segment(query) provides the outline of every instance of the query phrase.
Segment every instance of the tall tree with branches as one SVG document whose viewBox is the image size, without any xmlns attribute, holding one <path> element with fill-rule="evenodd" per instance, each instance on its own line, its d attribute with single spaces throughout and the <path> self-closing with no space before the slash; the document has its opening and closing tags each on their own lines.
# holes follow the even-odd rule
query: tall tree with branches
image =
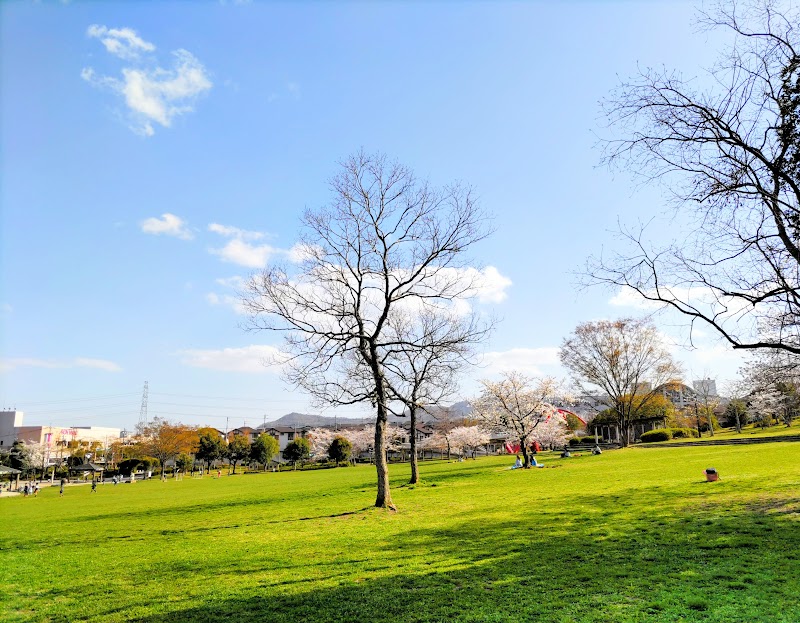
<svg viewBox="0 0 800 623">
<path fill-rule="evenodd" d="M 457 377 L 462 368 L 471 363 L 470 358 L 474 347 L 487 336 L 492 327 L 492 322 L 482 320 L 474 313 L 457 312 L 427 305 L 415 311 L 401 311 L 390 316 L 388 324 L 397 344 L 387 347 L 384 359 L 387 380 L 392 396 L 409 415 L 411 476 L 409 484 L 419 483 L 416 429 L 420 412 L 435 406 L 452 397 L 457 389 Z"/>
<path fill-rule="evenodd" d="M 735 349 L 773 348 L 800 354 L 800 11 L 796 4 L 766 0 L 720 3 L 713 12 L 701 15 L 701 24 L 730 33 L 731 42 L 709 73 L 708 87 L 698 90 L 696 81 L 667 70 L 648 69 L 618 87 L 605 103 L 605 113 L 616 136 L 605 142 L 605 160 L 610 166 L 633 172 L 646 183 L 664 182 L 673 200 L 681 230 L 680 239 L 660 248 L 648 243 L 646 229 L 621 229 L 628 248 L 588 261 L 588 281 L 630 288 L 646 299 L 677 311 L 692 322 L 710 327 Z"/>
<path fill-rule="evenodd" d="M 388 325 L 392 312 L 429 306 L 448 310 L 457 301 L 474 295 L 481 273 L 468 266 L 465 253 L 487 234 L 486 223 L 470 189 L 457 184 L 438 189 L 418 178 L 407 168 L 380 155 L 359 153 L 341 163 L 341 172 L 331 180 L 332 200 L 324 209 L 306 211 L 302 219 L 301 262 L 294 270 L 273 265 L 249 280 L 242 298 L 250 329 L 279 331 L 285 334 L 284 376 L 290 383 L 305 390 L 320 403 L 336 406 L 370 402 L 376 410 L 374 447 L 377 476 L 376 506 L 392 508 L 386 452 L 386 431 L 390 404 L 394 398 L 387 377 L 387 350 L 421 350 L 422 344 L 400 341 Z"/>
<path fill-rule="evenodd" d="M 631 430 L 633 419 L 659 394 L 661 386 L 676 379 L 681 373 L 681 369 L 673 360 L 658 331 L 649 319 L 626 318 L 614 321 L 602 321 L 582 323 L 563 341 L 559 354 L 561 362 L 571 373 L 577 385 L 586 393 L 599 390 L 603 395 L 607 405 L 615 412 L 620 429 L 622 445 L 626 447 L 631 440 Z"/>
</svg>

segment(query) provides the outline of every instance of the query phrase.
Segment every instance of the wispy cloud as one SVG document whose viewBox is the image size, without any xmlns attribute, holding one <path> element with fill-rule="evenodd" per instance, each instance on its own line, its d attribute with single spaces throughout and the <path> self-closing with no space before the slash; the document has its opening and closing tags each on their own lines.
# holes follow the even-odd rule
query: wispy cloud
<svg viewBox="0 0 800 623">
<path fill-rule="evenodd" d="M 216 223 L 212 223 L 208 225 L 208 231 L 216 233 L 226 237 L 234 237 L 247 240 L 256 240 L 264 238 L 265 234 L 262 232 L 245 230 L 237 227 L 224 225 Z"/>
<path fill-rule="evenodd" d="M 110 54 L 129 63 L 121 69 L 121 78 L 98 74 L 92 67 L 82 69 L 81 77 L 94 86 L 108 89 L 122 98 L 127 106 L 132 130 L 148 137 L 155 133 L 154 122 L 168 129 L 176 116 L 192 111 L 197 98 L 211 89 L 213 85 L 204 66 L 187 50 L 179 49 L 172 52 L 172 63 L 170 68 L 162 68 L 153 56 L 157 46 L 139 37 L 135 30 L 128 28 L 110 28 L 100 25 L 92 25 L 87 30 L 88 36 L 99 40 Z"/>
<path fill-rule="evenodd" d="M 9 371 L 19 368 L 29 367 L 53 369 L 82 368 L 90 368 L 102 370 L 110 372 L 118 372 L 123 369 L 117 364 L 108 360 L 80 357 L 68 360 L 28 358 L 12 358 L 0 360 L 0 370 Z"/>
<path fill-rule="evenodd" d="M 141 223 L 141 230 L 145 233 L 156 235 L 165 235 L 179 238 L 185 240 L 190 240 L 194 238 L 194 234 L 189 230 L 186 221 L 175 215 L 170 213 L 163 213 L 161 218 L 153 217 L 148 218 Z"/>
<path fill-rule="evenodd" d="M 111 29 L 101 25 L 91 25 L 87 30 L 87 36 L 99 39 L 108 52 L 124 60 L 131 60 L 138 59 L 143 52 L 152 52 L 156 49 L 155 45 L 140 38 L 135 31 L 129 28 Z"/>
<path fill-rule="evenodd" d="M 542 347 L 538 348 L 514 348 L 504 351 L 485 352 L 481 362 L 485 368 L 485 375 L 490 376 L 505 371 L 518 371 L 535 376 L 544 374 L 543 368 L 551 368 L 547 371 L 552 373 L 554 368 L 560 365 L 557 347 Z"/>
<path fill-rule="evenodd" d="M 281 352 L 276 347 L 265 345 L 251 345 L 246 347 L 234 348 L 227 348 L 216 350 L 186 350 L 180 351 L 181 361 L 184 365 L 223 371 L 253 373 L 276 373 L 280 371 Z"/>
</svg>

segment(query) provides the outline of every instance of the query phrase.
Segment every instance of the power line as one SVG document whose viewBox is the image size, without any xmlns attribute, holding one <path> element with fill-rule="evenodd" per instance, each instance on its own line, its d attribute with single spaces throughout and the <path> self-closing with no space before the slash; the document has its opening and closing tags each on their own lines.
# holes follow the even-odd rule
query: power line
<svg viewBox="0 0 800 623">
<path fill-rule="evenodd" d="M 18 404 L 24 404 L 30 406 L 37 405 L 58 404 L 90 401 L 137 395 L 137 392 L 131 392 L 129 393 L 115 394 L 93 397 L 47 401 L 36 401 L 32 402 L 24 401 L 17 401 Z"/>
</svg>

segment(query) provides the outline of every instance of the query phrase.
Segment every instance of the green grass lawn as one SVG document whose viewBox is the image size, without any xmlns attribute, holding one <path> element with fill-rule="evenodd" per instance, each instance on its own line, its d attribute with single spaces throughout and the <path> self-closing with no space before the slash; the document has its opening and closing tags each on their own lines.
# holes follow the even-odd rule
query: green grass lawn
<svg viewBox="0 0 800 623">
<path fill-rule="evenodd" d="M 374 472 L 370 466 L 313 471 L 101 486 L 94 495 L 87 486 L 70 487 L 61 499 L 56 488 L 43 490 L 37 498 L 0 499 L 3 530 L 0 539 L 0 621 L 186 622 L 484 622 L 669 622 L 686 621 L 798 623 L 800 616 L 800 443 L 776 443 L 760 445 L 621 450 L 563 460 L 545 454 L 546 469 L 508 470 L 512 457 L 491 458 L 461 463 L 422 462 L 423 485 L 400 487 L 409 474 L 405 464 L 391 467 L 398 513 L 374 509 Z M 722 476 L 718 483 L 704 483 L 703 468 L 715 466 Z"/>
<path fill-rule="evenodd" d="M 735 428 L 725 428 L 716 431 L 712 438 L 708 432 L 703 432 L 702 439 L 706 440 L 717 439 L 751 439 L 755 437 L 775 437 L 800 435 L 800 420 L 794 422 L 788 427 L 784 424 L 775 425 L 765 428 L 751 424 L 744 427 L 741 433 L 737 433 Z M 698 441 L 698 438 L 675 438 L 671 442 Z"/>
</svg>

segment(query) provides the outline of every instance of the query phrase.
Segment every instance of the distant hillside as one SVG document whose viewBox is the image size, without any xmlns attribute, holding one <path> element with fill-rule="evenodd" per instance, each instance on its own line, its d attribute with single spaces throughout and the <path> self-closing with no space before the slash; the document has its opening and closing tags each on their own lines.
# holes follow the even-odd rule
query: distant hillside
<svg viewBox="0 0 800 623">
<path fill-rule="evenodd" d="M 346 418 L 330 416 L 292 412 L 283 416 L 276 420 L 267 423 L 267 426 L 274 426 L 307 427 L 313 427 L 332 426 L 336 424 L 349 424 L 362 423 L 366 424 L 374 421 L 370 419 L 352 418 Z"/>
<path fill-rule="evenodd" d="M 266 426 L 311 427 L 316 427 L 353 424 L 370 424 L 374 423 L 374 418 L 348 418 L 292 412 L 266 424 Z M 471 409 L 467 401 L 460 401 L 448 407 L 431 407 L 428 412 L 421 412 L 420 422 L 426 422 L 452 420 L 457 420 L 469 416 Z M 389 421 L 398 425 L 408 421 L 408 417 L 389 416 Z"/>
<path fill-rule="evenodd" d="M 418 413 L 418 417 L 421 422 L 426 423 L 436 421 L 459 420 L 469 416 L 471 412 L 471 407 L 467 401 L 460 401 L 448 407 L 431 407 L 424 411 Z M 390 416 L 389 421 L 395 423 L 402 423 L 408 421 L 408 413 L 406 410 L 406 415 L 403 417 Z"/>
</svg>

